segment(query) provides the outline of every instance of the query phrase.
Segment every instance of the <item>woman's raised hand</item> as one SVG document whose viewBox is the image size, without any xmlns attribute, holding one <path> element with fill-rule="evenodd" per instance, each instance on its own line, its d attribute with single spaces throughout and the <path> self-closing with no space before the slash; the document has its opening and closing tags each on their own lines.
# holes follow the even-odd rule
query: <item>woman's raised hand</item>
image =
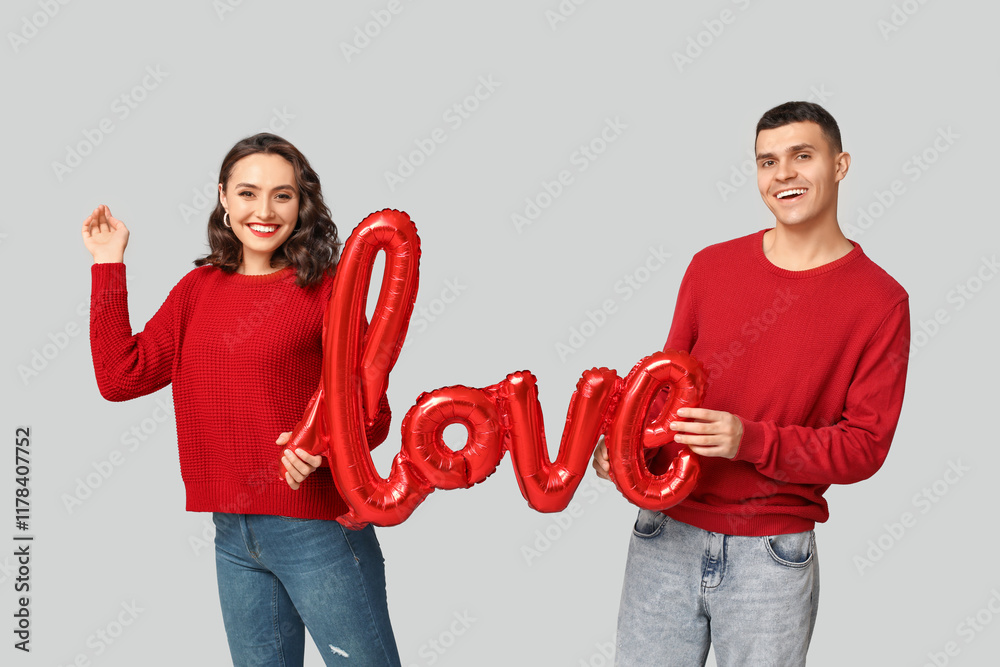
<svg viewBox="0 0 1000 667">
<path fill-rule="evenodd" d="M 111 215 L 109 208 L 105 205 L 100 205 L 84 220 L 82 228 L 82 235 L 84 243 L 87 249 L 93 256 L 95 263 L 118 263 L 123 262 L 125 249 L 128 241 L 129 232 L 124 223 Z"/>
</svg>

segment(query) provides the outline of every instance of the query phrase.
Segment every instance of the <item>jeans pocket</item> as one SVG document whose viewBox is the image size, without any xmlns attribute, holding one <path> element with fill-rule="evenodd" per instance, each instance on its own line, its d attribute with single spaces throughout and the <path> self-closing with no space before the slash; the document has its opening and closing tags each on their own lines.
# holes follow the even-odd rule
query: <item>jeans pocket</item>
<svg viewBox="0 0 1000 667">
<path fill-rule="evenodd" d="M 638 537 L 643 538 L 651 538 L 656 536 L 660 533 L 663 526 L 669 518 L 661 512 L 650 510 L 640 509 L 638 516 L 633 528 L 633 534 Z"/>
<path fill-rule="evenodd" d="M 288 522 L 303 522 L 314 521 L 314 519 L 294 517 L 276 515 L 276 518 Z"/>
<path fill-rule="evenodd" d="M 815 551 L 815 538 L 813 530 L 805 532 L 762 537 L 765 548 L 772 559 L 779 564 L 787 567 L 798 568 L 806 567 L 813 559 Z"/>
</svg>

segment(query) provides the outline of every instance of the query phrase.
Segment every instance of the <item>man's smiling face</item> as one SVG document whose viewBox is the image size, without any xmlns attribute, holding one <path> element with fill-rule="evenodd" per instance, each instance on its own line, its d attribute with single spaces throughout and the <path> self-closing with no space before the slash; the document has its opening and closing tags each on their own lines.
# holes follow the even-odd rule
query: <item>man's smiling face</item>
<svg viewBox="0 0 1000 667">
<path fill-rule="evenodd" d="M 838 184 L 845 176 L 850 163 L 850 155 L 835 150 L 817 123 L 807 121 L 791 123 L 773 129 L 763 130 L 757 136 L 756 149 L 758 189 L 766 205 L 774 214 L 777 222 L 789 225 L 813 224 L 829 218 L 836 222 Z"/>
</svg>

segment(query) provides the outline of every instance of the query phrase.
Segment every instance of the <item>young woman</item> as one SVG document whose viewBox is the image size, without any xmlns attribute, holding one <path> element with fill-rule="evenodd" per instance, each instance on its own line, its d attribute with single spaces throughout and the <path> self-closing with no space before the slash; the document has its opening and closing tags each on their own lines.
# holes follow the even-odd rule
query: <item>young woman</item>
<svg viewBox="0 0 1000 667">
<path fill-rule="evenodd" d="M 175 287 L 142 332 L 132 335 L 129 321 L 123 259 L 130 232 L 103 204 L 83 222 L 82 237 L 95 262 L 92 268 L 91 342 L 96 377 L 102 395 L 113 402 L 133 399 L 172 384 L 181 467 L 189 511 L 212 511 L 216 529 L 216 555 L 219 596 L 234 665 L 302 665 L 306 627 L 328 665 L 400 665 L 387 609 L 383 556 L 372 527 L 350 531 L 333 519 L 347 511 L 322 457 L 281 448 L 320 381 L 322 363 L 322 318 L 330 295 L 339 241 L 316 174 L 300 151 L 282 138 L 264 132 L 238 142 L 224 159 L 219 176 L 219 202 L 207 223 L 211 251 Z M 383 441 L 388 431 L 389 412 L 385 397 L 368 436 L 370 444 Z M 279 477 L 278 460 L 286 469 L 284 480 Z"/>
</svg>

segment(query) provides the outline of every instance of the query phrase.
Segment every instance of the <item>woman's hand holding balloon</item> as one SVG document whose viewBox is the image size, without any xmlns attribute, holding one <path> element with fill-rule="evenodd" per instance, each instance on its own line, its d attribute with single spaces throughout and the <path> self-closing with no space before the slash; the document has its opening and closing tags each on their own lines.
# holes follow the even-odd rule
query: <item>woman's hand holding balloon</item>
<svg viewBox="0 0 1000 667">
<path fill-rule="evenodd" d="M 293 490 L 297 490 L 305 479 L 321 465 L 322 457 L 318 455 L 312 455 L 298 447 L 294 452 L 289 449 L 285 449 L 281 461 L 286 470 L 285 480 Z M 282 445 L 288 442 L 292 432 L 283 432 L 276 441 L 276 444 Z"/>
</svg>

